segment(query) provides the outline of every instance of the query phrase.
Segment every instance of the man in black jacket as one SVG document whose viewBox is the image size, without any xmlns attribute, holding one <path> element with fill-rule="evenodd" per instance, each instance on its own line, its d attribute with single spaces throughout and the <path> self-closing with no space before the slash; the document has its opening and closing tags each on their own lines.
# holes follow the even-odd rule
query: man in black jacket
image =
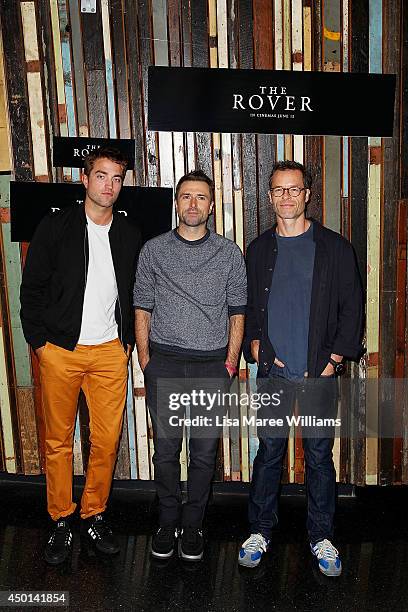
<svg viewBox="0 0 408 612">
<path fill-rule="evenodd" d="M 316 557 L 321 572 L 329 576 L 338 576 L 341 572 L 341 562 L 337 551 L 331 542 L 335 501 L 335 473 L 332 455 L 334 427 L 319 427 L 321 417 L 328 418 L 324 423 L 333 424 L 337 413 L 337 386 L 335 378 L 344 371 L 344 359 L 358 359 L 361 349 L 363 307 L 361 282 L 352 246 L 346 239 L 304 215 L 310 196 L 311 178 L 304 166 L 295 162 L 286 161 L 276 163 L 271 171 L 269 196 L 278 223 L 250 244 L 247 254 L 248 289 L 247 320 L 243 351 L 247 360 L 258 364 L 258 389 L 269 392 L 271 397 L 279 393 L 279 407 L 265 406 L 259 411 L 258 418 L 279 417 L 284 425 L 266 426 L 270 421 L 261 421 L 263 427 L 258 428 L 259 448 L 254 464 L 249 503 L 250 536 L 242 545 L 238 559 L 239 563 L 247 567 L 257 567 L 270 541 L 272 528 L 277 524 L 278 496 L 282 466 L 293 407 L 296 399 L 302 414 L 307 416 L 312 427 L 301 427 L 305 457 L 308 506 L 307 527 L 312 554 Z"/>
<path fill-rule="evenodd" d="M 120 550 L 104 517 L 122 425 L 127 385 L 127 365 L 134 343 L 134 312 L 132 306 L 132 292 L 137 258 L 141 244 L 139 231 L 120 213 L 113 213 L 113 206 L 120 192 L 128 163 L 118 150 L 105 147 L 90 154 L 85 161 L 82 181 L 86 190 L 85 203 L 45 217 L 39 225 L 31 242 L 24 269 L 21 290 L 21 319 L 25 337 L 39 358 L 45 430 L 48 511 L 53 521 L 53 529 L 45 550 L 45 560 L 55 565 L 65 561 L 72 546 L 70 519 L 76 507 L 72 500 L 72 447 L 78 397 L 81 387 L 86 396 L 90 418 L 90 452 L 81 504 L 81 515 L 87 538 L 102 552 L 113 554 Z"/>
</svg>

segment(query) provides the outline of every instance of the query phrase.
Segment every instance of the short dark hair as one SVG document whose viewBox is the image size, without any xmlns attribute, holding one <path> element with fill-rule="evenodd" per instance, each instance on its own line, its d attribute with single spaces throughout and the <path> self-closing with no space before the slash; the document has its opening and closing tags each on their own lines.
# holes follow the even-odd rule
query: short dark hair
<svg viewBox="0 0 408 612">
<path fill-rule="evenodd" d="M 99 159 L 106 158 L 116 163 L 122 167 L 122 177 L 125 176 L 128 163 L 127 159 L 120 150 L 114 147 L 104 146 L 92 151 L 89 155 L 84 158 L 84 172 L 86 176 L 89 176 L 93 168 L 95 161 Z"/>
<path fill-rule="evenodd" d="M 306 168 L 303 164 L 295 161 L 286 160 L 284 161 L 279 161 L 274 164 L 271 171 L 269 179 L 269 188 L 271 188 L 272 178 L 275 172 L 279 171 L 294 170 L 298 170 L 302 173 L 303 177 L 304 187 L 311 190 L 312 182 L 312 176 L 310 172 Z"/>
<path fill-rule="evenodd" d="M 183 183 L 187 181 L 196 181 L 205 182 L 209 186 L 210 192 L 210 197 L 212 202 L 214 198 L 214 184 L 211 178 L 206 175 L 202 170 L 198 169 L 189 172 L 180 178 L 177 184 L 175 192 L 175 198 L 177 199 L 180 188 Z"/>
</svg>

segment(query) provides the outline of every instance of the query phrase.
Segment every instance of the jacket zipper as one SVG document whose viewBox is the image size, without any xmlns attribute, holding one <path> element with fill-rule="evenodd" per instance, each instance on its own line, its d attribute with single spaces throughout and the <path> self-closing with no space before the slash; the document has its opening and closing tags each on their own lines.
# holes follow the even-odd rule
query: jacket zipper
<svg viewBox="0 0 408 612">
<path fill-rule="evenodd" d="M 118 296 L 117 298 L 118 302 L 120 319 L 120 331 L 119 336 L 121 343 L 125 350 L 123 339 L 123 323 L 122 325 L 123 320 L 121 306 L 120 299 L 119 288 L 115 266 L 115 263 L 112 251 L 112 247 L 109 235 L 109 244 L 110 244 L 112 260 L 114 271 L 116 283 Z M 112 220 L 112 225 L 113 223 L 113 218 Z M 110 235 L 110 230 L 109 229 L 109 233 Z"/>
<path fill-rule="evenodd" d="M 122 327 L 122 315 L 120 299 L 119 294 L 119 290 L 118 286 L 117 281 L 116 281 L 118 292 L 118 301 L 120 317 L 120 338 L 122 346 L 124 346 L 123 342 Z M 116 274 L 115 275 L 116 277 Z"/>
</svg>

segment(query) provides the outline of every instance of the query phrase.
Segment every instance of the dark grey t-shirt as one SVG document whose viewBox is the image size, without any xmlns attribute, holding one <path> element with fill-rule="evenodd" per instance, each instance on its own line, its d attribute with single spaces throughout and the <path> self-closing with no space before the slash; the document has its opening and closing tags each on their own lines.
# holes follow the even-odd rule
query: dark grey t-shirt
<svg viewBox="0 0 408 612">
<path fill-rule="evenodd" d="M 277 358 L 285 364 L 285 368 L 272 367 L 270 375 L 280 375 L 290 379 L 302 378 L 307 370 L 308 336 L 311 295 L 315 250 L 315 243 L 313 239 L 313 223 L 305 233 L 295 237 L 282 237 L 276 234 L 278 253 L 274 271 L 268 305 L 268 330 L 269 338 L 275 350 Z"/>
</svg>

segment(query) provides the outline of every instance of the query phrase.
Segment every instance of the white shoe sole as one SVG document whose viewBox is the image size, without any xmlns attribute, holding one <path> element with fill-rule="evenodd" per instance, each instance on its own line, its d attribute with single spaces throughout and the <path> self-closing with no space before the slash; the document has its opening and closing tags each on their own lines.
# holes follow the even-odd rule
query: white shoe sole
<svg viewBox="0 0 408 612">
<path fill-rule="evenodd" d="M 191 561 L 193 562 L 202 560 L 203 556 L 203 551 L 198 555 L 188 555 L 183 552 L 181 544 L 181 539 L 179 542 L 179 557 L 184 560 L 187 561 Z"/>
<path fill-rule="evenodd" d="M 341 575 L 342 571 L 342 567 L 334 573 L 326 573 L 326 571 L 318 564 L 319 569 L 322 574 L 328 577 L 337 577 Z"/>
<path fill-rule="evenodd" d="M 256 568 L 260 564 L 262 557 L 261 557 L 255 562 L 245 557 L 241 558 L 242 557 L 238 557 L 238 564 L 244 567 L 251 568 Z"/>
<path fill-rule="evenodd" d="M 159 553 L 151 549 L 151 555 L 156 558 L 161 559 L 167 559 L 173 556 L 174 552 L 174 549 L 173 549 L 168 553 Z"/>
</svg>

